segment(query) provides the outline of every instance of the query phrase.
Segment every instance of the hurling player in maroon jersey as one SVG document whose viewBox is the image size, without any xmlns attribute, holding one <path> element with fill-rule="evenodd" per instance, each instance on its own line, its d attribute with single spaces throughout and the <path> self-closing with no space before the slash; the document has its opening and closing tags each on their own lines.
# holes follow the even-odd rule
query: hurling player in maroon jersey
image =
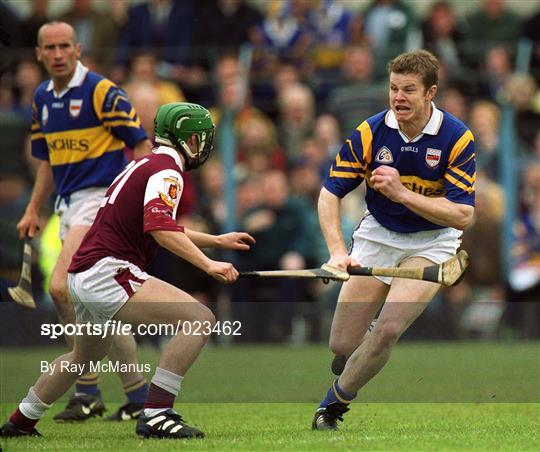
<svg viewBox="0 0 540 452">
<path fill-rule="evenodd" d="M 189 230 L 176 224 L 175 217 L 183 189 L 182 172 L 196 168 L 204 163 L 212 150 L 214 127 L 208 111 L 199 105 L 186 103 L 170 103 L 160 107 L 155 118 L 155 141 L 160 145 L 149 155 L 134 161 L 117 177 L 107 191 L 94 222 L 75 255 L 69 268 L 68 283 L 79 325 L 102 326 L 102 331 L 119 321 L 129 324 L 177 324 L 181 322 L 200 322 L 204 327 L 199 336 L 180 329 L 164 348 L 153 378 L 144 410 L 137 423 L 136 432 L 141 437 L 191 438 L 205 436 L 202 432 L 186 424 L 173 407 L 183 377 L 202 349 L 215 322 L 213 313 L 184 291 L 147 274 L 144 270 L 159 245 L 166 248 L 222 282 L 233 283 L 239 274 L 231 263 L 215 261 L 207 257 L 199 248 L 214 247 L 247 251 L 255 241 L 248 233 L 236 232 L 216 236 Z M 106 355 L 111 343 L 111 335 L 95 335 L 85 330 L 75 336 L 74 350 L 58 357 L 40 377 L 0 431 L 0 436 L 40 435 L 34 426 L 49 406 L 66 392 L 76 379 L 79 371 L 84 371 Z"/>
</svg>

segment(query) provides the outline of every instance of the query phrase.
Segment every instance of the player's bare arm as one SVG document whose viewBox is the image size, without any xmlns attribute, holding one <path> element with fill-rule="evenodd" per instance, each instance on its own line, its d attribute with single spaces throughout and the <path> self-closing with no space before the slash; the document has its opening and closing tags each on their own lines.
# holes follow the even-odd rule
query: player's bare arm
<svg viewBox="0 0 540 452">
<path fill-rule="evenodd" d="M 159 245 L 165 248 L 196 266 L 214 278 L 222 282 L 230 283 L 235 282 L 238 276 L 238 272 L 231 263 L 215 261 L 206 256 L 197 246 L 185 233 L 176 231 L 163 231 L 151 231 L 149 232 Z"/>
<path fill-rule="evenodd" d="M 234 232 L 218 235 L 212 235 L 192 230 L 185 228 L 185 233 L 196 246 L 200 248 L 218 248 L 245 251 L 250 249 L 251 245 L 255 244 L 255 239 L 249 234 L 245 232 Z"/>
<path fill-rule="evenodd" d="M 323 187 L 320 193 L 318 203 L 318 211 L 320 226 L 331 257 L 327 264 L 346 270 L 348 266 L 354 265 L 358 265 L 348 254 L 343 235 L 340 221 L 341 215 L 340 211 L 341 205 L 341 199 Z"/>
<path fill-rule="evenodd" d="M 31 198 L 23 216 L 17 225 L 19 236 L 22 240 L 27 235 L 31 237 L 35 236 L 39 220 L 39 212 L 44 202 L 52 193 L 54 189 L 54 184 L 52 172 L 50 164 L 48 161 L 42 161 L 39 166 L 36 176 Z"/>
<path fill-rule="evenodd" d="M 134 158 L 137 159 L 151 153 L 152 149 L 152 144 L 150 140 L 146 139 L 139 141 L 133 150 L 134 152 Z"/>
<path fill-rule="evenodd" d="M 370 179 L 370 183 L 374 189 L 379 191 L 393 201 L 402 204 L 415 213 L 434 223 L 441 225 L 463 230 L 471 223 L 474 211 L 474 207 L 464 204 L 456 203 L 442 197 L 432 198 L 419 194 L 407 189 L 400 181 L 400 175 L 397 169 L 389 166 L 381 166 L 374 170 Z"/>
</svg>

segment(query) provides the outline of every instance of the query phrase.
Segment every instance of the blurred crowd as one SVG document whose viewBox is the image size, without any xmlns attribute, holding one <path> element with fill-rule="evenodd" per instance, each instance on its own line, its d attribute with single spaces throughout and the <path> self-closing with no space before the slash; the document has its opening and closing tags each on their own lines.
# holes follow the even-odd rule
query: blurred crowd
<svg viewBox="0 0 540 452">
<path fill-rule="evenodd" d="M 467 334 L 500 335 L 501 318 L 513 334 L 539 335 L 539 302 L 540 287 L 540 9 L 525 16 L 514 11 L 515 2 L 500 0 L 480 0 L 464 15 L 458 1 L 432 1 L 421 15 L 411 0 L 372 0 L 363 8 L 349 8 L 353 2 L 334 0 L 169 0 L 93 2 L 89 0 L 65 1 L 62 13 L 51 17 L 51 0 L 33 0 L 28 14 L 22 15 L 16 2 L 1 2 L 0 125 L 3 158 L 0 173 L 0 277 L 14 280 L 18 274 L 21 254 L 15 226 L 29 199 L 36 163 L 28 151 L 32 94 L 45 77 L 34 56 L 38 28 L 54 18 L 72 24 L 83 49 L 82 61 L 87 67 L 112 79 L 126 91 L 148 134 L 152 136 L 154 112 L 161 103 L 185 100 L 208 106 L 219 131 L 215 154 L 196 175 L 187 173 L 179 221 L 187 226 L 215 233 L 223 231 L 228 216 L 224 182 L 231 175 L 236 188 L 235 225 L 258 239 L 255 248 L 235 261 L 239 270 L 292 269 L 320 266 L 328 257 L 318 225 L 316 207 L 318 194 L 331 162 L 343 141 L 364 119 L 387 107 L 386 63 L 401 52 L 422 47 L 432 51 L 441 61 L 441 78 L 436 104 L 467 123 L 475 136 L 477 162 L 476 221 L 463 235 L 463 247 L 469 251 L 472 264 L 462 284 L 443 292 L 426 315 L 450 319 L 448 337 Z M 247 340 L 317 339 L 338 295 L 335 286 L 295 280 L 253 282 L 241 279 L 228 293 L 197 270 L 162 250 L 149 271 L 193 293 L 199 300 L 250 325 L 244 329 Z M 511 256 L 504 256 L 501 245 L 506 192 L 502 182 L 502 153 L 503 108 L 509 108 L 514 120 L 515 176 L 519 186 Z M 39 266 L 45 302 L 47 279 L 55 260 L 57 220 L 51 210 L 43 213 Z M 345 198 L 343 217 L 344 236 L 350 236 L 364 209 L 361 189 Z M 235 150 L 235 168 L 225 168 L 220 137 L 232 133 Z M 525 61 L 520 61 L 520 45 L 525 47 Z M 484 301 L 489 308 L 476 308 Z"/>
</svg>

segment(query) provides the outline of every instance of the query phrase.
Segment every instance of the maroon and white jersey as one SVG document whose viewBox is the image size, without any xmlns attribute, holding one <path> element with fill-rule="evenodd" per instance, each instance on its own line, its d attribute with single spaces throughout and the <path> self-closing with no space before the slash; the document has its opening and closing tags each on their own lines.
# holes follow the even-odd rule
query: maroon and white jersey
<svg viewBox="0 0 540 452">
<path fill-rule="evenodd" d="M 178 154 L 174 149 L 165 146 L 161 146 L 153 150 L 152 154 L 131 162 L 116 178 L 108 189 L 92 226 L 85 236 L 68 269 L 69 273 L 78 273 L 88 269 L 101 259 L 110 256 L 131 262 L 143 270 L 154 255 L 159 246 L 148 232 L 158 230 L 179 231 L 183 232 L 184 228 L 175 223 L 176 214 L 183 189 L 183 181 L 181 175 L 182 163 Z"/>
</svg>

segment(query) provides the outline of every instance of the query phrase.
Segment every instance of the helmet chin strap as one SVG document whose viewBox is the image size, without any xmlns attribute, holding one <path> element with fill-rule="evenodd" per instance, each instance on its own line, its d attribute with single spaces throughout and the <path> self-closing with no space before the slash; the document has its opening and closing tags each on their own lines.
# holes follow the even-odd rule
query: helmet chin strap
<svg viewBox="0 0 540 452">
<path fill-rule="evenodd" d="M 194 155 L 188 144 L 182 140 L 178 142 L 185 151 L 186 169 L 196 168 L 200 159 L 200 155 L 205 146 L 207 133 L 203 132 L 201 137 L 197 134 L 195 134 L 200 141 L 197 152 Z M 192 161 L 195 164 L 191 164 Z"/>
<path fill-rule="evenodd" d="M 179 143 L 184 152 L 184 158 L 185 162 L 186 170 L 189 170 L 197 167 L 198 158 L 199 154 L 198 153 L 194 154 L 189 146 L 185 141 L 181 140 Z"/>
</svg>

